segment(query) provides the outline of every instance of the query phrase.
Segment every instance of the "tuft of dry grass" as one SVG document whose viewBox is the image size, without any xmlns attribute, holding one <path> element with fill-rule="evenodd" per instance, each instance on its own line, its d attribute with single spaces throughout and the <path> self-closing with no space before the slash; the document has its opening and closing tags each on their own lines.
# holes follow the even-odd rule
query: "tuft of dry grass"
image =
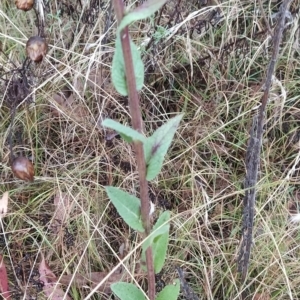
<svg viewBox="0 0 300 300">
<path fill-rule="evenodd" d="M 299 0 L 293 1 L 291 8 L 291 24 L 286 28 L 267 111 L 256 204 L 255 233 L 248 279 L 244 285 L 239 284 L 236 262 L 240 239 L 245 153 L 253 115 L 257 112 L 272 48 L 272 44 L 258 2 L 228 0 L 224 1 L 188 1 L 170 0 L 161 13 L 130 28 L 133 38 L 141 47 L 146 68 L 145 86 L 141 93 L 145 131 L 151 133 L 170 117 L 180 112 L 185 114 L 161 173 L 151 184 L 151 197 L 156 204 L 157 212 L 170 208 L 172 215 L 170 244 L 166 264 L 160 276 L 166 284 L 178 277 L 175 267 L 182 267 L 186 280 L 199 299 L 240 299 L 242 291 L 247 290 L 251 299 L 297 299 L 299 294 L 299 226 L 289 222 L 292 207 L 299 207 L 299 112 L 300 108 L 299 85 Z M 3 79 L 9 80 L 13 69 L 21 66 L 25 56 L 25 42 L 30 36 L 36 34 L 35 13 L 18 11 L 8 0 L 0 2 L 0 74 L 1 78 L 0 117 L 0 192 L 10 191 L 9 214 L 4 220 L 0 238 L 2 253 L 8 270 L 13 299 L 45 299 L 37 272 L 42 253 L 56 276 L 79 274 L 87 276 L 93 272 L 109 272 L 120 263 L 125 273 L 146 289 L 147 285 L 143 276 L 139 276 L 140 240 L 124 223 L 110 203 L 104 191 L 104 185 L 119 186 L 138 196 L 139 188 L 132 147 L 101 126 L 101 121 L 108 117 L 130 125 L 130 118 L 126 98 L 119 96 L 113 88 L 110 79 L 110 67 L 114 48 L 115 18 L 108 1 L 77 2 L 45 1 L 46 35 L 49 42 L 49 53 L 41 65 L 30 65 L 29 75 L 33 101 L 18 107 L 14 124 L 14 149 L 16 154 L 24 154 L 35 162 L 35 183 L 24 183 L 14 178 L 9 167 L 9 151 L 8 138 L 10 115 L 5 98 L 7 87 Z M 110 299 L 112 295 L 102 290 L 89 294 L 93 288 L 91 284 L 63 286 L 73 299 Z M 278 2 L 261 0 L 272 29 L 276 20 L 272 17 L 279 9 Z M 57 210 L 65 212 L 64 217 L 57 217 Z M 60 204 L 55 204 L 55 199 L 61 200 Z M 160 34 L 155 26 L 161 26 Z M 186 299 L 182 290 L 181 299 Z"/>
</svg>

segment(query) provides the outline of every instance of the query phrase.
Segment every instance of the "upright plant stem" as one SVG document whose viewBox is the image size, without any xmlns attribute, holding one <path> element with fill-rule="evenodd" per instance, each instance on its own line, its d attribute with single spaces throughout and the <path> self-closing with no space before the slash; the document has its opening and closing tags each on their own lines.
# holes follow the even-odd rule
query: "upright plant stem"
<svg viewBox="0 0 300 300">
<path fill-rule="evenodd" d="M 143 130 L 143 124 L 139 96 L 137 92 L 132 58 L 130 44 L 130 39 L 128 27 L 121 31 L 121 41 L 124 58 L 129 100 L 129 106 L 132 119 L 132 125 L 135 130 L 142 132 Z M 149 216 L 150 207 L 148 191 L 148 183 L 146 179 L 146 164 L 144 156 L 143 145 L 141 142 L 134 142 L 134 148 L 136 153 L 136 157 L 139 176 L 141 207 L 141 214 L 146 236 L 150 235 L 150 229 L 151 231 Z M 150 246 L 146 251 L 146 261 L 148 274 L 149 296 L 150 300 L 154 300 L 155 296 L 155 277 L 153 263 L 152 249 Z M 113 0 L 114 8 L 119 23 L 124 16 L 124 5 L 122 0 Z"/>
<path fill-rule="evenodd" d="M 244 282 L 247 278 L 249 264 L 251 251 L 253 227 L 254 221 L 254 208 L 256 196 L 256 188 L 258 175 L 258 171 L 260 163 L 260 157 L 264 125 L 265 121 L 264 117 L 268 101 L 273 76 L 278 58 L 280 45 L 282 38 L 285 23 L 286 13 L 292 0 L 284 0 L 281 6 L 280 11 L 279 20 L 273 35 L 273 48 L 272 57 L 267 72 L 264 93 L 262 97 L 260 109 L 258 115 L 254 118 L 250 136 L 249 145 L 248 143 L 246 158 L 246 166 L 247 172 L 245 182 L 245 196 L 243 202 L 243 218 L 242 239 L 240 251 L 238 259 L 238 270 L 241 274 L 241 281 Z M 243 299 L 247 298 L 247 293 L 243 291 L 242 298 Z"/>
</svg>

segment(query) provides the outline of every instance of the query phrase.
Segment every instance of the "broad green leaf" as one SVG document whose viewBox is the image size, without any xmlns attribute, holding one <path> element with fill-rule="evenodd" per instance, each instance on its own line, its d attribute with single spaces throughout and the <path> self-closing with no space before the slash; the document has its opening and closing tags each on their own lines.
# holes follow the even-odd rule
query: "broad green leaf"
<svg viewBox="0 0 300 300">
<path fill-rule="evenodd" d="M 126 96 L 128 95 L 128 90 L 126 78 L 125 65 L 122 47 L 120 37 L 118 33 L 116 40 L 114 57 L 112 63 L 112 72 L 111 70 L 112 81 L 116 89 L 121 95 Z M 136 45 L 130 40 L 130 44 L 135 76 L 136 82 L 136 86 L 137 90 L 141 90 L 143 86 L 144 82 L 144 65 L 142 61 L 140 53 Z"/>
<path fill-rule="evenodd" d="M 140 200 L 136 197 L 127 193 L 118 188 L 111 186 L 104 187 L 108 195 L 113 204 L 116 208 L 118 212 L 123 219 L 131 228 L 140 232 L 144 232 L 144 228 L 142 223 L 140 209 L 141 203 L 140 205 Z"/>
<path fill-rule="evenodd" d="M 103 126 L 113 129 L 119 133 L 122 137 L 122 138 L 128 142 L 137 141 L 145 142 L 147 140 L 146 139 L 142 134 L 135 130 L 129 127 L 123 125 L 111 119 L 105 119 L 102 123 Z"/>
<path fill-rule="evenodd" d="M 171 119 L 166 123 L 156 130 L 152 136 L 148 137 L 144 145 L 144 153 L 147 166 L 147 172 L 146 177 L 148 181 L 153 180 L 157 176 L 160 171 L 162 167 L 164 158 L 166 154 L 171 143 L 178 126 L 183 115 L 181 114 Z"/>
<path fill-rule="evenodd" d="M 157 237 L 153 240 L 152 247 L 153 260 L 155 273 L 159 273 L 162 269 L 166 258 L 168 245 L 169 239 L 169 233 L 165 233 Z M 142 260 L 143 264 L 141 264 L 143 270 L 146 270 L 146 248 L 142 253 Z"/>
<path fill-rule="evenodd" d="M 161 292 L 159 292 L 155 300 L 177 300 L 178 296 L 179 296 L 180 288 L 180 283 L 178 279 L 176 279 L 174 283 L 175 284 L 165 286 Z"/>
<path fill-rule="evenodd" d="M 133 139 L 130 137 L 122 133 L 120 133 L 121 138 L 125 141 L 129 143 L 133 142 Z"/>
<path fill-rule="evenodd" d="M 113 84 L 115 88 L 121 95 L 126 96 L 128 95 L 126 79 L 125 68 L 123 55 L 121 43 L 119 37 L 117 37 L 115 47 L 115 52 L 113 57 L 111 75 Z"/>
<path fill-rule="evenodd" d="M 119 282 L 111 285 L 111 289 L 115 295 L 121 299 L 122 300 L 146 300 L 146 298 L 142 291 L 132 283 Z"/>
<path fill-rule="evenodd" d="M 169 232 L 166 233 L 161 235 L 154 239 L 154 242 L 152 247 L 153 255 L 154 267 L 155 273 L 159 273 L 162 269 L 166 258 L 167 253 L 167 249 L 169 240 Z"/>
<path fill-rule="evenodd" d="M 152 231 L 148 238 L 144 242 L 142 248 L 142 260 L 145 261 L 145 253 L 148 247 L 152 245 L 153 260 L 155 273 L 159 273 L 163 266 L 166 258 L 169 236 L 169 224 L 168 222 L 170 218 L 170 213 L 166 210 L 159 218 L 154 226 Z"/>
<path fill-rule="evenodd" d="M 153 231 L 159 232 L 160 229 L 158 229 L 162 226 L 169 226 L 170 213 L 169 211 L 164 211 L 159 217 L 154 226 L 153 225 L 153 230 L 151 231 L 155 232 Z M 164 233 L 163 231 L 162 233 Z"/>
<path fill-rule="evenodd" d="M 143 88 L 144 82 L 144 66 L 143 62 L 141 58 L 141 54 L 139 50 L 135 44 L 130 40 L 130 42 L 132 57 L 134 69 L 135 76 L 136 82 L 136 87 L 137 91 L 139 91 Z"/>
<path fill-rule="evenodd" d="M 146 1 L 142 4 L 126 14 L 123 18 L 119 25 L 118 30 L 119 32 L 127 26 L 133 22 L 139 20 L 149 17 L 155 13 L 158 10 L 165 4 L 167 0 L 150 0 Z"/>
<path fill-rule="evenodd" d="M 143 251 L 144 251 L 152 244 L 154 239 L 165 233 L 169 233 L 169 229 L 170 225 L 169 226 L 170 212 L 168 211 L 164 211 L 159 217 L 159 218 L 153 227 L 152 231 L 151 232 L 147 238 L 145 240 L 142 247 Z"/>
</svg>

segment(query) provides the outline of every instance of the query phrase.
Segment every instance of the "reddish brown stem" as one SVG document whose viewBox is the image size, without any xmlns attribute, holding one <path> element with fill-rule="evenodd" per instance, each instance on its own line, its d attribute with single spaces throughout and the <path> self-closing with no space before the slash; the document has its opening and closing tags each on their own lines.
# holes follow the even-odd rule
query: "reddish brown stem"
<svg viewBox="0 0 300 300">
<path fill-rule="evenodd" d="M 131 114 L 133 128 L 139 132 L 143 132 L 143 124 L 139 96 L 137 91 L 130 45 L 130 39 L 128 27 L 125 27 L 121 34 L 121 41 L 124 58 L 125 66 L 126 78 L 128 90 L 130 114 Z M 149 236 L 151 228 L 150 225 L 149 213 L 150 207 L 148 191 L 148 183 L 146 179 L 146 164 L 144 156 L 143 145 L 141 142 L 134 143 L 134 148 L 136 153 L 137 169 L 138 167 L 140 189 L 141 207 L 141 214 L 143 223 L 145 230 L 145 236 Z M 148 274 L 149 294 L 150 300 L 155 300 L 155 277 L 153 263 L 152 249 L 150 246 L 146 252 L 146 261 Z M 118 23 L 122 20 L 124 13 L 124 5 L 122 0 L 112 0 L 117 17 Z"/>
</svg>

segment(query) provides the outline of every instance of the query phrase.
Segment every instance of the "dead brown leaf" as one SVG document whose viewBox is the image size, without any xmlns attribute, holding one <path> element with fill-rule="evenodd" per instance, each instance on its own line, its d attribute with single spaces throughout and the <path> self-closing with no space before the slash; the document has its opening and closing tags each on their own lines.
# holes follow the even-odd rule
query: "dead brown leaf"
<svg viewBox="0 0 300 300">
<path fill-rule="evenodd" d="M 94 89 L 95 88 L 100 88 L 103 84 L 104 82 L 101 70 L 100 68 L 98 69 L 94 69 L 89 72 L 88 77 L 87 84 L 90 88 Z"/>
<path fill-rule="evenodd" d="M 44 257 L 43 257 L 39 267 L 40 281 L 44 282 L 43 290 L 45 295 L 50 299 L 55 300 L 59 300 L 64 299 L 71 300 L 71 298 L 67 295 L 65 293 L 59 286 L 58 282 L 57 284 L 57 279 L 55 275 L 51 270 L 47 264 Z"/>
<path fill-rule="evenodd" d="M 90 71 L 88 75 L 87 86 L 91 88 L 92 89 L 103 89 L 106 91 L 108 91 L 110 89 L 112 89 L 111 81 L 110 77 L 111 79 L 110 73 L 105 70 L 101 68 L 95 68 Z"/>
<path fill-rule="evenodd" d="M 269 294 L 267 293 L 257 293 L 253 298 L 253 300 L 270 300 L 271 298 Z"/>
<path fill-rule="evenodd" d="M 299 222 L 300 217 L 299 216 L 300 197 L 300 192 L 297 190 L 295 190 L 293 194 L 293 198 L 292 196 L 290 200 L 289 200 L 287 204 L 288 218 L 297 222 Z"/>
<path fill-rule="evenodd" d="M 69 218 L 71 210 L 72 210 L 74 202 L 72 198 L 67 195 L 63 193 L 58 192 L 54 199 L 54 204 L 56 208 L 53 219 L 60 224 L 61 224 L 65 223 L 68 218 Z"/>
<path fill-rule="evenodd" d="M 3 195 L 1 199 L 0 200 L 0 218 L 4 218 L 6 216 L 8 204 L 8 197 L 9 195 L 7 191 L 3 194 Z"/>
<path fill-rule="evenodd" d="M 59 239 L 62 241 L 64 234 L 64 226 L 67 222 L 70 217 L 70 214 L 73 208 L 74 202 L 74 201 L 69 195 L 59 192 L 57 192 L 56 196 L 55 196 L 53 202 L 54 200 L 55 211 L 53 217 L 50 222 L 49 227 L 50 228 L 52 233 L 56 234 Z"/>
<path fill-rule="evenodd" d="M 60 278 L 60 283 L 64 285 L 69 285 L 70 283 L 75 285 L 80 288 L 81 288 L 85 285 L 89 285 L 91 288 L 95 288 L 109 273 L 110 272 L 92 272 L 90 273 L 85 275 L 85 276 L 80 274 L 70 275 L 62 275 Z M 112 292 L 110 288 L 111 284 L 121 281 L 125 282 L 129 281 L 131 277 L 128 273 L 124 274 L 123 272 L 117 271 L 110 275 L 98 289 L 98 291 L 104 292 L 104 293 L 108 294 Z"/>
<path fill-rule="evenodd" d="M 81 103 L 78 103 L 75 99 L 74 94 L 72 94 L 67 98 L 64 97 L 58 94 L 54 94 L 52 97 L 56 104 L 52 110 L 53 115 L 57 117 L 61 115 L 62 113 L 65 114 L 71 118 L 73 118 L 78 121 L 81 121 L 89 116 L 89 112 L 87 108 Z"/>
<path fill-rule="evenodd" d="M 9 289 L 7 273 L 5 265 L 3 259 L 3 258 L 0 254 L 0 288 L 1 296 L 6 300 L 10 300 L 11 298 Z"/>
</svg>

